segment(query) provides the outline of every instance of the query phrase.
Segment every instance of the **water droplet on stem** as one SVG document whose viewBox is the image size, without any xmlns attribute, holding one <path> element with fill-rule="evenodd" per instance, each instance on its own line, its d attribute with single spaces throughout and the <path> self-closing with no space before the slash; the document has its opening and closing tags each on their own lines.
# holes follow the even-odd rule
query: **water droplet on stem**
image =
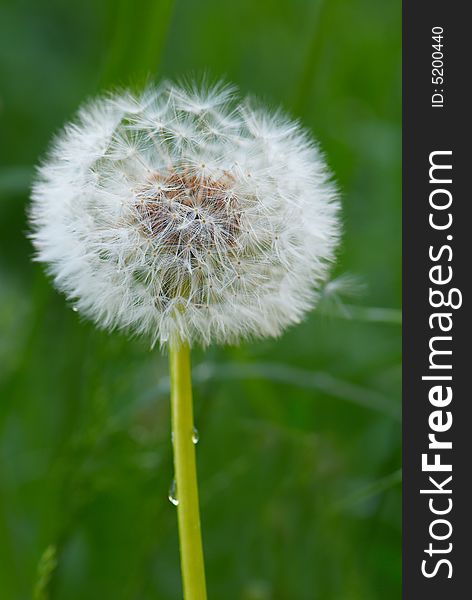
<svg viewBox="0 0 472 600">
<path fill-rule="evenodd" d="M 173 479 L 171 485 L 169 489 L 168 498 L 171 503 L 175 506 L 178 506 L 179 502 L 178 498 L 177 497 L 177 487 L 175 479 Z"/>
</svg>

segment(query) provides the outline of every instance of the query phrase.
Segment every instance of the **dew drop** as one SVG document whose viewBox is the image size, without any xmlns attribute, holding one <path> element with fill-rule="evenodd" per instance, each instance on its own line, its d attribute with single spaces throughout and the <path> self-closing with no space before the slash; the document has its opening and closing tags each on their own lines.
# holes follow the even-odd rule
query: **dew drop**
<svg viewBox="0 0 472 600">
<path fill-rule="evenodd" d="M 78 308 L 75 306 L 73 308 L 72 306 L 72 310 L 75 312 L 78 312 Z"/>
<path fill-rule="evenodd" d="M 199 440 L 199 433 L 196 427 L 193 427 L 192 436 L 192 441 L 195 445 L 198 444 Z"/>
<path fill-rule="evenodd" d="M 171 503 L 175 506 L 179 506 L 179 501 L 177 497 L 177 488 L 175 479 L 173 479 L 169 489 L 168 498 Z"/>
</svg>

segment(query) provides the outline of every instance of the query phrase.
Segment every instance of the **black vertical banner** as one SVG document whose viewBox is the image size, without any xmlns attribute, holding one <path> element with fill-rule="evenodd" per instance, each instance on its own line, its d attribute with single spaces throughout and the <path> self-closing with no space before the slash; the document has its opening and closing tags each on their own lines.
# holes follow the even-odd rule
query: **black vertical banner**
<svg viewBox="0 0 472 600">
<path fill-rule="evenodd" d="M 472 397 L 471 391 L 472 363 L 470 288 L 472 249 L 472 164 L 471 89 L 472 25 L 466 14 L 471 7 L 466 1 L 403 0 L 403 212 L 404 328 L 403 333 L 404 395 L 404 478 L 403 597 L 407 600 L 463 600 L 472 596 Z"/>
</svg>

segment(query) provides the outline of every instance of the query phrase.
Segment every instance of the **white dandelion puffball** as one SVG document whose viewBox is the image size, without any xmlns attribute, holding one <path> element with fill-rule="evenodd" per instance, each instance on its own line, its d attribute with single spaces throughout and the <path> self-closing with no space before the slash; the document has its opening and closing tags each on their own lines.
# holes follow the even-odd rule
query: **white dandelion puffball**
<svg viewBox="0 0 472 600">
<path fill-rule="evenodd" d="M 297 323 L 315 303 L 337 246 L 340 230 L 337 195 L 322 155 L 305 131 L 279 113 L 270 113 L 247 100 L 237 101 L 233 89 L 220 85 L 207 89 L 163 83 L 136 96 L 126 93 L 103 97 L 81 109 L 76 120 L 57 137 L 33 187 L 31 212 L 32 236 L 38 260 L 46 263 L 57 287 L 71 300 L 78 311 L 102 327 L 125 329 L 150 336 L 153 342 L 233 343 L 245 337 L 276 336 L 289 324 Z"/>
</svg>

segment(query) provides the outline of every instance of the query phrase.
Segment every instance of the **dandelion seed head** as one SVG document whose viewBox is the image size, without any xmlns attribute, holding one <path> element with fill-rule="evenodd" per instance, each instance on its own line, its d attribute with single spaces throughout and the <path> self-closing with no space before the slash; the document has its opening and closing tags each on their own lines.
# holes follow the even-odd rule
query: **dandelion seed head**
<svg viewBox="0 0 472 600">
<path fill-rule="evenodd" d="M 31 212 L 32 236 L 38 260 L 45 263 L 58 288 L 64 292 L 79 312 L 103 327 L 124 329 L 150 336 L 153 344 L 171 341 L 235 343 L 246 337 L 275 336 L 300 319 L 316 303 L 339 239 L 338 200 L 326 165 L 315 143 L 299 125 L 278 113 L 273 114 L 236 97 L 233 89 L 220 85 L 208 89 L 164 83 L 137 96 L 127 93 L 103 97 L 81 109 L 75 121 L 59 134 L 33 185 Z"/>
</svg>

